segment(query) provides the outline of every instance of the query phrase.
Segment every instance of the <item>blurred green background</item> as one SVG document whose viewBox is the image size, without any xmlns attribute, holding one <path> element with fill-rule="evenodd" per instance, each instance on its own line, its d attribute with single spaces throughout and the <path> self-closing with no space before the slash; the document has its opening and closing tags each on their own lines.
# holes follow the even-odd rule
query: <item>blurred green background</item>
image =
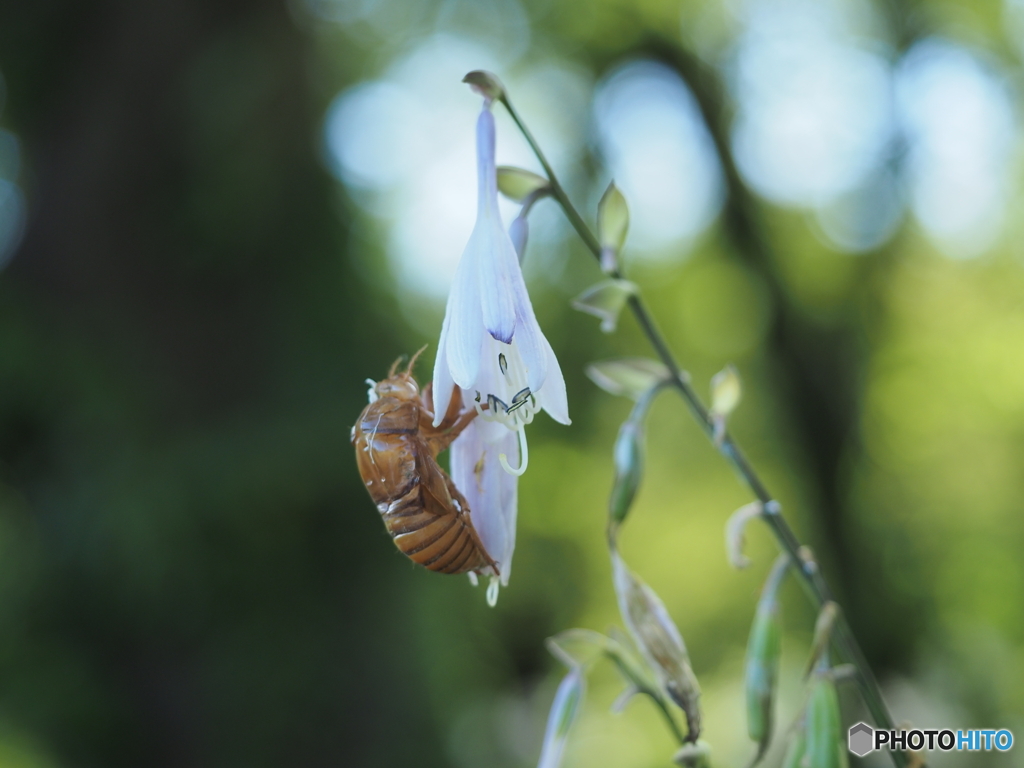
<svg viewBox="0 0 1024 768">
<path fill-rule="evenodd" d="M 588 361 L 648 351 L 631 318 L 611 337 L 567 304 L 600 274 L 548 201 L 536 207 L 525 269 L 538 315 L 567 377 L 572 427 L 541 417 L 531 429 L 531 468 L 522 480 L 515 576 L 492 611 L 466 581 L 416 569 L 394 549 L 358 478 L 348 439 L 367 387 L 398 356 L 437 341 L 446 288 L 473 221 L 473 120 L 480 102 L 458 81 L 471 68 L 496 70 L 588 216 L 612 176 L 630 199 L 634 220 L 625 264 L 702 393 L 714 372 L 734 361 L 747 386 L 733 429 L 801 535 L 817 552 L 885 689 L 895 719 L 927 727 L 1008 727 L 1024 738 L 1024 471 L 1024 263 L 1020 153 L 1024 4 L 1018 0 L 591 0 L 9 0 L 0 5 L 0 664 L 0 768 L 95 766 L 532 766 L 559 671 L 542 640 L 564 628 L 618 623 L 603 532 L 614 435 L 630 404 L 599 392 L 581 372 Z M 742 655 L 758 589 L 775 550 L 765 529 L 750 530 L 751 569 L 731 572 L 724 557 L 723 523 L 749 496 L 671 395 L 653 408 L 647 480 L 621 540 L 624 556 L 664 599 L 686 638 L 704 693 L 706 734 L 720 766 L 741 766 L 752 752 L 742 719 Z M 620 681 L 600 667 L 566 757 L 566 766 L 666 767 L 674 745 L 646 701 L 609 715 Z M 784 726 L 800 701 L 799 675 L 814 616 L 793 584 L 786 589 Z M 538 167 L 499 110 L 498 161 Z M 969 757 L 970 765 L 1024 765 L 1020 750 Z M 848 721 L 864 714 L 852 694 L 843 701 Z"/>
</svg>

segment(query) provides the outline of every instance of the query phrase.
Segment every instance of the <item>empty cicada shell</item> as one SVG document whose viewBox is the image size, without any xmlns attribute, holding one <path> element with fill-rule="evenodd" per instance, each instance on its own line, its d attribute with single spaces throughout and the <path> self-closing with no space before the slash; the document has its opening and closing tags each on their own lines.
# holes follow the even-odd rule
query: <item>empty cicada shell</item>
<svg viewBox="0 0 1024 768">
<path fill-rule="evenodd" d="M 433 571 L 453 574 L 477 571 L 490 567 L 497 574 L 497 566 L 484 548 L 472 524 L 468 504 L 450 477 L 437 463 L 436 458 L 465 428 L 478 413 L 473 407 L 463 411 L 461 395 L 457 387 L 443 421 L 435 428 L 432 423 L 434 417 L 430 387 L 422 394 L 411 372 L 418 352 L 403 372 L 396 373 L 397 360 L 387 378 L 372 385 L 370 402 L 351 431 L 357 463 L 363 481 L 398 549 L 415 562 Z"/>
</svg>

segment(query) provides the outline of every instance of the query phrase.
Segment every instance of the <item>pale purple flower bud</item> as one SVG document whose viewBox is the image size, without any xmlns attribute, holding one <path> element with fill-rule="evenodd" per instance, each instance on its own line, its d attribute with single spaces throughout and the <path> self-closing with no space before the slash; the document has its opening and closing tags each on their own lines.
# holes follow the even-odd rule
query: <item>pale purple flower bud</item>
<svg viewBox="0 0 1024 768">
<path fill-rule="evenodd" d="M 522 213 L 513 220 L 509 228 L 509 235 L 520 263 L 524 260 L 529 231 L 528 222 L 525 209 Z"/>
<path fill-rule="evenodd" d="M 569 731 L 579 714 L 585 694 L 585 675 L 582 667 L 574 666 L 560 683 L 550 710 L 538 768 L 560 768 Z"/>
</svg>

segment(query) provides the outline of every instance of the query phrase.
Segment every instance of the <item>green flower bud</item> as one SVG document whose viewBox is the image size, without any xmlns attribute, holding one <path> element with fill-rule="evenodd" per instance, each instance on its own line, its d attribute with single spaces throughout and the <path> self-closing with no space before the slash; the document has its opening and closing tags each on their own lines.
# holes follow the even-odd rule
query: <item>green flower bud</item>
<svg viewBox="0 0 1024 768">
<path fill-rule="evenodd" d="M 609 499 L 609 518 L 614 526 L 620 525 L 627 517 L 642 479 L 644 462 L 644 432 L 642 422 L 630 418 L 621 425 L 614 449 L 615 479 Z"/>
<path fill-rule="evenodd" d="M 546 178 L 530 171 L 516 167 L 508 166 L 497 166 L 497 182 L 498 188 L 502 195 L 518 203 L 523 203 L 528 197 L 548 188 L 549 183 Z"/>
<path fill-rule="evenodd" d="M 847 768 L 848 764 L 845 745 L 842 735 L 841 714 L 835 683 L 829 674 L 817 675 L 813 683 L 807 707 L 806 722 L 806 752 L 808 764 L 814 768 Z"/>
<path fill-rule="evenodd" d="M 788 570 L 789 558 L 783 553 L 776 561 L 765 583 L 752 626 L 747 648 L 745 675 L 748 731 L 749 737 L 759 745 L 754 764 L 761 759 L 769 746 L 774 725 L 774 711 L 781 646 L 781 627 L 777 594 L 782 580 Z"/>
<path fill-rule="evenodd" d="M 773 708 L 776 689 L 781 643 L 780 624 L 777 609 L 759 610 L 755 615 L 747 648 L 745 671 L 748 729 L 749 737 L 759 744 L 759 752 L 763 753 L 769 743 L 773 726 Z"/>
<path fill-rule="evenodd" d="M 617 270 L 617 256 L 624 244 L 629 226 L 629 215 L 628 208 L 625 198 L 612 181 L 599 202 L 597 220 L 598 237 L 601 247 L 601 267 L 607 273 L 611 273 Z"/>
<path fill-rule="evenodd" d="M 504 86 L 496 75 L 490 72 L 482 70 L 470 71 L 464 78 L 463 82 L 469 84 L 473 90 L 488 99 L 493 100 L 501 99 L 504 95 L 505 91 Z"/>
<path fill-rule="evenodd" d="M 711 381 L 711 411 L 713 415 L 725 417 L 729 415 L 739 404 L 742 394 L 742 386 L 738 372 L 733 365 L 729 365 L 721 371 L 714 375 Z"/>
<path fill-rule="evenodd" d="M 644 424 L 651 404 L 662 387 L 661 382 L 650 388 L 635 404 L 627 421 L 622 424 L 614 448 L 615 479 L 609 501 L 610 530 L 613 536 L 626 517 L 631 507 L 642 478 L 644 461 Z"/>
</svg>

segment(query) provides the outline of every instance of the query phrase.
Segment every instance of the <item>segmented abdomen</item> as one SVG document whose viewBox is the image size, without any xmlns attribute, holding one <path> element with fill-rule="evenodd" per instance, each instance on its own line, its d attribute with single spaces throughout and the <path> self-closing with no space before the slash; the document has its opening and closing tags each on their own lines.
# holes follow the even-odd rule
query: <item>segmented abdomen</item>
<svg viewBox="0 0 1024 768">
<path fill-rule="evenodd" d="M 380 504 L 379 508 L 385 524 L 397 547 L 413 561 L 433 571 L 451 574 L 463 573 L 485 567 L 488 563 L 472 535 L 465 519 L 453 510 L 440 515 L 429 510 L 424 503 L 424 490 L 416 477 L 409 490 L 395 501 Z"/>
</svg>

